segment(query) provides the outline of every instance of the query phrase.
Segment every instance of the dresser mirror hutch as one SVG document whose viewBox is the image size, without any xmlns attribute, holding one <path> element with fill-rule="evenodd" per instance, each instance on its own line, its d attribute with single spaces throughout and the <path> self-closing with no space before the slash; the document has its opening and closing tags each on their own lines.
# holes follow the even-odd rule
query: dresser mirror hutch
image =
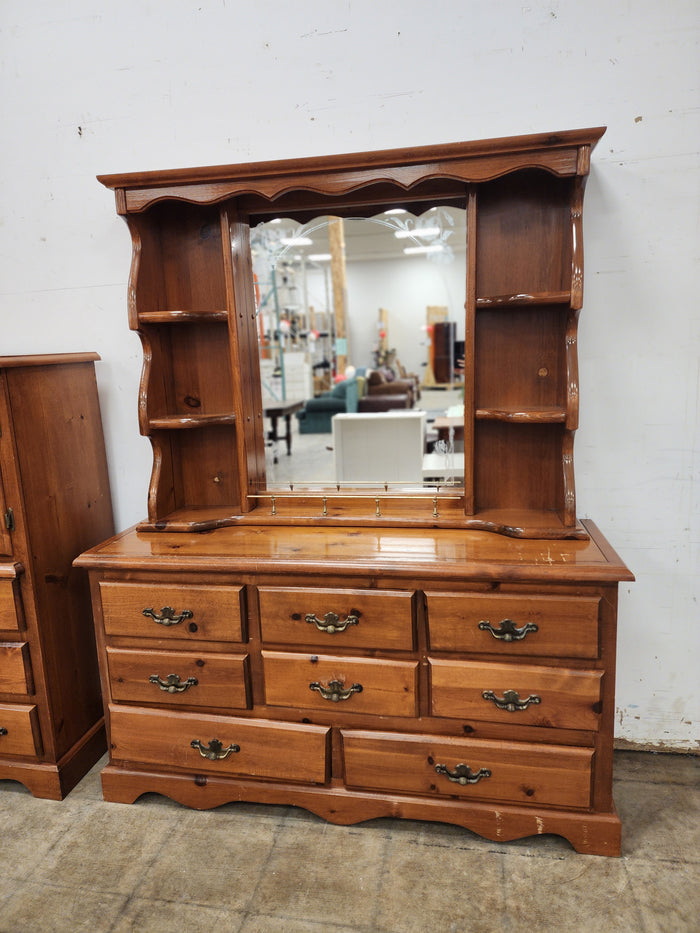
<svg viewBox="0 0 700 933">
<path fill-rule="evenodd" d="M 620 854 L 620 825 L 611 796 L 617 586 L 632 575 L 592 523 L 576 518 L 572 440 L 578 423 L 577 322 L 583 299 L 582 204 L 592 150 L 605 129 L 597 128 L 458 144 L 253 164 L 102 176 L 132 234 L 133 255 L 128 294 L 129 324 L 141 337 L 145 357 L 139 397 L 140 428 L 154 448 L 146 517 L 138 526 L 81 555 L 78 564 L 89 568 L 111 756 L 102 776 L 105 799 L 130 803 L 145 792 L 160 792 L 197 809 L 239 800 L 300 805 L 333 822 L 352 823 L 386 815 L 453 822 L 491 839 L 507 840 L 539 833 L 560 833 L 583 853 Z M 278 486 L 267 477 L 260 283 L 250 247 L 276 218 L 316 227 L 316 218 L 386 218 L 401 209 L 409 227 L 436 212 L 463 211 L 464 372 L 462 409 L 463 467 L 456 482 L 333 482 Z M 347 346 L 336 331 L 334 352 L 341 358 Z"/>
</svg>

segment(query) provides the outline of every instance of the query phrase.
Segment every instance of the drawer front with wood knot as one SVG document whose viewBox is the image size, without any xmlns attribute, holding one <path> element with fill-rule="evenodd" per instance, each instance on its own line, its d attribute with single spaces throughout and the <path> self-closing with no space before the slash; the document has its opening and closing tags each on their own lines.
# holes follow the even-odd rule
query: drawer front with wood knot
<svg viewBox="0 0 700 933">
<path fill-rule="evenodd" d="M 540 746 L 532 743 L 502 742 L 399 733 L 379 733 L 342 729 L 345 782 L 348 787 L 436 796 L 446 795 L 475 800 L 488 800 L 506 803 L 584 808 L 589 806 L 593 750 L 558 746 Z"/>
<path fill-rule="evenodd" d="M 329 777 L 329 728 L 317 726 L 183 712 L 166 712 L 117 706 L 110 708 L 112 759 L 205 774 L 210 772 L 229 776 L 292 781 L 324 784 Z"/>
<path fill-rule="evenodd" d="M 326 711 L 331 708 L 344 712 L 364 713 L 380 716 L 413 717 L 417 715 L 417 661 L 380 660 L 350 656 L 309 655 L 263 651 L 266 704 L 276 707 L 320 709 Z"/>
<path fill-rule="evenodd" d="M 472 593 L 449 593 L 428 591 L 426 595 L 430 646 L 432 650 L 444 652 L 490 653 L 507 657 L 545 656 L 549 657 L 595 659 L 599 655 L 598 622 L 600 598 L 596 596 L 555 596 L 524 594 L 511 595 Z"/>
<path fill-rule="evenodd" d="M 269 644 L 304 645 L 323 645 L 326 650 L 342 648 L 378 649 L 411 651 L 414 647 L 413 602 L 414 593 L 406 591 L 372 591 L 351 589 L 259 587 L 261 633 L 264 642 Z"/>
<path fill-rule="evenodd" d="M 243 626 L 244 612 L 242 603 L 243 591 L 242 586 L 169 585 L 142 583 L 128 583 L 101 581 L 100 590 L 105 632 L 108 636 L 127 636 L 181 639 L 196 641 L 226 641 L 241 642 L 244 638 Z"/>
<path fill-rule="evenodd" d="M 114 700 L 151 705 L 190 706 L 226 709 L 244 709 L 250 706 L 248 658 L 247 654 L 222 654 L 202 652 L 137 650 L 108 647 L 106 651 L 108 664 L 111 693 Z"/>
<path fill-rule="evenodd" d="M 567 729 L 597 730 L 600 722 L 602 672 L 535 665 L 458 661 L 430 659 L 431 693 L 432 712 L 434 716 L 462 718 Z"/>
</svg>

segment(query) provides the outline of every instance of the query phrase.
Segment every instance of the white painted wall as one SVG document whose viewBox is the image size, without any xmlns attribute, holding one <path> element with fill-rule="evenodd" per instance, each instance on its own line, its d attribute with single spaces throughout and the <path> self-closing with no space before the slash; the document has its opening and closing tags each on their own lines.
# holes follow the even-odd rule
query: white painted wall
<svg viewBox="0 0 700 933">
<path fill-rule="evenodd" d="M 266 0 L 123 0 L 96 4 L 91 0 L 3 0 L 0 9 L 0 212 L 0 353 L 100 351 L 99 380 L 118 526 L 124 527 L 143 517 L 151 454 L 148 442 L 138 436 L 136 408 L 141 346 L 126 324 L 126 288 L 131 249 L 125 225 L 115 215 L 111 193 L 96 183 L 95 174 L 395 147 L 608 124 L 608 131 L 596 151 L 585 207 L 586 295 L 580 333 L 582 416 L 576 447 L 579 513 L 594 518 L 638 576 L 621 591 L 618 692 L 619 738 L 669 747 L 697 747 L 700 526 L 698 511 L 698 420 L 700 321 L 698 310 L 698 49 L 700 8 L 695 0 L 509 0 L 433 1 L 301 0 L 288 4 Z"/>
<path fill-rule="evenodd" d="M 407 371 L 423 377 L 430 350 L 430 340 L 426 332 L 426 307 L 434 305 L 448 307 L 450 320 L 456 323 L 456 340 L 464 340 L 464 313 L 466 270 L 466 252 L 461 252 L 450 264 L 435 263 L 424 256 L 408 257 L 400 259 L 348 263 L 346 268 L 349 314 L 349 359 L 358 366 L 373 366 L 373 349 L 378 343 L 378 308 L 386 309 L 388 325 L 386 330 L 389 349 L 397 349 L 397 356 Z"/>
</svg>

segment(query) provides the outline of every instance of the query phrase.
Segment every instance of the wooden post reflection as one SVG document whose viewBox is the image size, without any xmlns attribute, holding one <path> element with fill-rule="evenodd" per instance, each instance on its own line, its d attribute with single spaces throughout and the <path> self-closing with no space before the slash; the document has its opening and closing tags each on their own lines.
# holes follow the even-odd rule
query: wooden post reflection
<svg viewBox="0 0 700 933">
<path fill-rule="evenodd" d="M 336 348 L 336 370 L 339 375 L 344 374 L 347 363 L 347 331 L 346 326 L 347 304 L 347 294 L 344 227 L 342 218 L 329 218 L 329 240 L 331 260 L 332 293 L 335 324 Z"/>
</svg>

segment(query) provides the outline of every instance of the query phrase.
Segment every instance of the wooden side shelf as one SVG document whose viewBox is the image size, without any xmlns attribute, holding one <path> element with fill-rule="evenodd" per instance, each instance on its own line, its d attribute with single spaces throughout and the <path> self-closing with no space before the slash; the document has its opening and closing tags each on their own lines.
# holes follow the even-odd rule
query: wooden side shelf
<svg viewBox="0 0 700 933">
<path fill-rule="evenodd" d="M 167 310 L 165 311 L 143 311 L 138 313 L 138 319 L 141 324 L 149 324 L 207 323 L 226 322 L 228 318 L 228 311 L 224 310 L 216 311 L 205 311 Z"/>
<path fill-rule="evenodd" d="M 227 413 L 223 414 L 182 416 L 173 416 L 149 419 L 148 423 L 151 430 L 160 430 L 164 429 L 169 430 L 196 429 L 217 425 L 231 425 L 235 424 L 236 417 L 234 413 Z"/>
<path fill-rule="evenodd" d="M 477 420 L 505 421 L 516 423 L 557 423 L 566 421 L 566 410 L 562 408 L 545 408 L 518 410 L 506 410 L 478 408 L 474 413 Z"/>
<path fill-rule="evenodd" d="M 571 291 L 555 291 L 553 292 L 543 292 L 535 294 L 510 294 L 476 297 L 476 308 L 502 308 L 525 307 L 536 305 L 570 305 Z"/>
<path fill-rule="evenodd" d="M 72 561 L 86 548 L 113 534 L 112 508 L 95 373 L 96 353 L 0 357 L 0 660 L 0 779 L 22 782 L 35 796 L 61 800 L 107 749 L 87 576 L 72 567 Z"/>
</svg>

